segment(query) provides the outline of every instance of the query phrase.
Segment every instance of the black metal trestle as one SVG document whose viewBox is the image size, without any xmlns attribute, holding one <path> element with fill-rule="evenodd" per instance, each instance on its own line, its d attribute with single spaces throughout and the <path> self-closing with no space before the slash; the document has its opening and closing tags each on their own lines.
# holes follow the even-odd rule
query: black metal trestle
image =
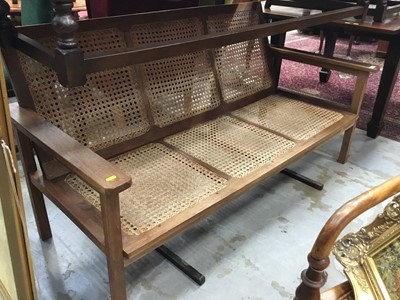
<svg viewBox="0 0 400 300">
<path fill-rule="evenodd" d="M 195 282 L 199 285 L 200 285 L 204 284 L 205 280 L 205 276 L 203 275 L 175 253 L 167 247 L 163 245 L 156 249 L 156 251 L 166 258 L 169 261 Z"/>
<path fill-rule="evenodd" d="M 322 190 L 324 186 L 323 184 L 316 181 L 308 177 L 302 175 L 292 170 L 285 168 L 287 169 L 282 170 L 281 173 L 286 175 L 303 183 L 313 188 L 318 190 Z"/>
<path fill-rule="evenodd" d="M 198 271 L 190 265 L 184 260 L 166 246 L 162 245 L 155 250 L 163 256 L 180 270 L 197 284 L 200 285 L 204 284 L 205 280 L 205 276 Z M 322 190 L 324 185 L 314 180 L 300 174 L 292 170 L 286 168 L 280 172 L 286 175 L 303 183 L 309 186 L 318 190 Z"/>
</svg>

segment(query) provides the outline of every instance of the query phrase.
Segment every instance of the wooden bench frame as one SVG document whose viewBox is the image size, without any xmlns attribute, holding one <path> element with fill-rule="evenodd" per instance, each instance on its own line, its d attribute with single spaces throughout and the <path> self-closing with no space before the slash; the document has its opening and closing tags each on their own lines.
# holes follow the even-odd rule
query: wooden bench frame
<svg viewBox="0 0 400 300">
<path fill-rule="evenodd" d="M 329 58 L 290 49 L 268 48 L 266 54 L 269 58 L 289 59 L 352 74 L 357 77 L 351 105 L 346 108 L 322 100 L 277 89 L 276 82 L 270 87 L 232 103 L 221 103 L 218 107 L 163 127 L 152 125 L 147 133 L 95 151 L 82 144 L 37 113 L 17 52 L 15 48 L 57 71 L 61 84 L 72 87 L 84 84 L 87 74 L 109 69 L 123 67 L 127 64 L 136 65 L 198 51 L 208 51 L 223 46 L 260 38 L 295 28 L 315 25 L 335 19 L 363 13 L 363 8 L 353 7 L 326 13 L 320 16 L 311 16 L 269 24 L 260 24 L 221 33 L 211 33 L 177 41 L 164 42 L 149 46 L 85 54 L 71 42 L 69 50 L 66 46 L 71 32 L 62 32 L 59 42 L 60 47 L 54 52 L 35 41 L 48 34 L 51 29 L 48 25 L 19 28 L 17 35 L 10 31 L 2 35 L 3 55 L 8 66 L 13 66 L 10 71 L 19 104 L 11 105 L 12 118 L 18 138 L 25 173 L 40 237 L 44 240 L 52 236 L 44 202 L 43 193 L 53 202 L 104 252 L 107 258 L 111 295 L 112 299 L 126 299 L 124 267 L 161 245 L 166 241 L 217 210 L 232 199 L 276 173 L 338 134 L 345 132 L 338 160 L 343 163 L 347 160 L 350 145 L 369 73 L 379 69 L 375 66 Z M 226 186 L 203 201 L 194 205 L 141 235 L 131 236 L 121 230 L 119 194 L 131 186 L 135 187 L 135 179 L 107 160 L 150 143 L 162 143 L 165 138 L 222 116 L 228 116 L 233 111 L 274 94 L 292 98 L 334 112 L 340 112 L 343 118 L 306 140 L 296 142 L 294 147 L 270 162 L 259 167 L 244 177 L 238 178 L 226 175 L 212 167 L 211 171 L 217 173 L 227 180 Z M 79 23 L 81 32 L 109 26 L 126 29 L 131 24 L 158 22 L 197 17 L 204 21 L 208 15 L 229 14 L 245 11 L 255 11 L 262 22 L 262 12 L 260 3 L 245 4 L 197 8 L 84 21 Z M 101 212 L 62 180 L 71 171 L 99 194 Z M 188 156 L 196 164 L 201 164 L 206 167 L 210 166 Z M 268 45 L 267 39 L 261 39 L 260 45 Z M 39 166 L 36 162 L 35 154 L 39 160 Z"/>
</svg>

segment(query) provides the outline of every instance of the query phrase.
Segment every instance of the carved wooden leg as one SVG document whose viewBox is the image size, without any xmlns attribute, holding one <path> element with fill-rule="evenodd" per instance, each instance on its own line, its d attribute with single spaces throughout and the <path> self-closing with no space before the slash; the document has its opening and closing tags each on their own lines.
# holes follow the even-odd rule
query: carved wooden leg
<svg viewBox="0 0 400 300">
<path fill-rule="evenodd" d="M 355 127 L 355 125 L 345 131 L 344 135 L 340 152 L 339 156 L 337 161 L 342 164 L 346 163 L 349 155 L 350 146 L 351 146 L 352 137 L 354 133 L 356 125 Z"/>
<path fill-rule="evenodd" d="M 107 260 L 109 280 L 110 292 L 112 300 L 124 300 L 127 298 L 126 293 L 123 256 L 122 244 L 121 227 L 119 201 L 118 194 L 112 195 L 100 195 L 101 206 L 105 245 L 105 249 Z"/>
<path fill-rule="evenodd" d="M 29 139 L 23 134 L 17 130 L 18 142 L 20 150 L 22 157 L 22 161 L 27 185 L 31 200 L 33 210 L 38 230 L 39 235 L 42 240 L 46 240 L 52 236 L 51 230 L 47 213 L 44 201 L 43 195 L 32 183 L 30 179 L 30 174 L 31 174 L 38 170 L 34 158 L 33 148 Z"/>
<path fill-rule="evenodd" d="M 321 299 L 320 294 L 321 296 L 320 289 L 326 284 L 327 275 L 324 270 L 329 266 L 329 257 L 318 261 L 312 258 L 311 253 L 308 257 L 309 265 L 308 269 L 304 270 L 301 275 L 302 282 L 296 290 L 295 296 L 294 300 L 317 300 Z"/>
</svg>

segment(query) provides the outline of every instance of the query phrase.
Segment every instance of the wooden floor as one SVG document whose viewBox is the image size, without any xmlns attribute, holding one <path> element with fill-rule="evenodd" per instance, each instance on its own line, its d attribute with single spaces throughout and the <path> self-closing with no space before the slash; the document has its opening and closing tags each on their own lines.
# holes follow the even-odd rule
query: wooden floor
<svg viewBox="0 0 400 300">
<path fill-rule="evenodd" d="M 205 275 L 206 281 L 202 287 L 198 286 L 155 252 L 144 257 L 126 269 L 128 299 L 265 299 L 269 300 L 292 299 L 302 270 L 307 266 L 306 257 L 319 230 L 332 212 L 344 202 L 391 177 L 400 174 L 400 143 L 379 137 L 375 140 L 366 137 L 365 132 L 357 130 L 348 164 L 343 165 L 336 162 L 341 137 L 336 138 L 291 167 L 294 170 L 311 177 L 325 184 L 323 191 L 315 190 L 280 174 L 264 182 L 214 215 L 166 244 Z M 31 251 L 33 255 L 39 300 L 70 299 L 108 299 L 108 288 L 106 262 L 103 255 L 55 206 L 48 202 L 49 216 L 53 231 L 53 240 L 41 242 L 36 232 L 36 227 L 28 200 L 26 188 L 23 184 L 27 212 Z M 344 280 L 340 266 L 334 262 L 329 269 L 328 287 Z M 378 207 L 349 226 L 348 231 L 354 231 L 371 220 L 382 208 Z"/>
</svg>

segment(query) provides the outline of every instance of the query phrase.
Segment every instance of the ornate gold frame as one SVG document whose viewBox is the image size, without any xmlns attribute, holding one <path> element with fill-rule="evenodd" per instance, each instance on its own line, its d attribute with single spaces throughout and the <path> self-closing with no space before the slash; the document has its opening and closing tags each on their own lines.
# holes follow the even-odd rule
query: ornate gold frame
<svg viewBox="0 0 400 300">
<path fill-rule="evenodd" d="M 332 251 L 337 259 L 344 267 L 344 271 L 349 279 L 353 287 L 356 299 L 387 300 L 387 299 L 400 300 L 400 258 L 400 195 L 396 195 L 392 200 L 371 224 L 362 228 L 356 233 L 351 233 L 346 235 L 341 239 L 336 242 Z M 390 256 L 390 252 L 394 252 L 398 254 Z"/>
</svg>

